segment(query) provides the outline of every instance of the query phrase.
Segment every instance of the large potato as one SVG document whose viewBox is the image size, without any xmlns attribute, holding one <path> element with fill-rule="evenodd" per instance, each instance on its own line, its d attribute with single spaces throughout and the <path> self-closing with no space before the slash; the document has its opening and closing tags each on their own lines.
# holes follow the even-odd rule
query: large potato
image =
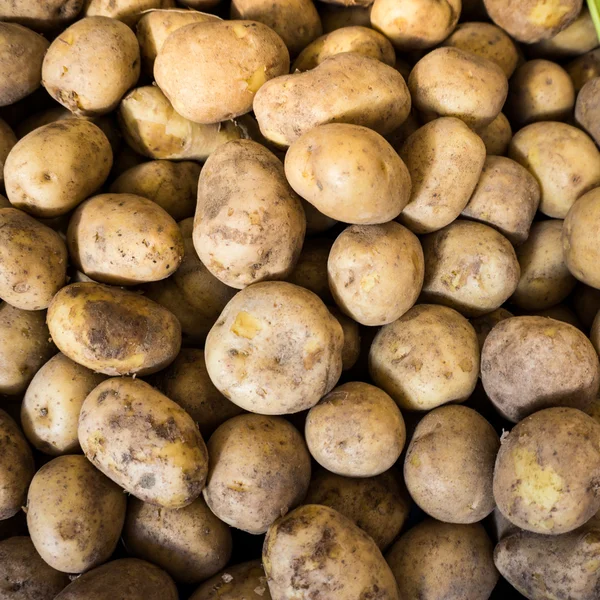
<svg viewBox="0 0 600 600">
<path fill-rule="evenodd" d="M 539 411 L 519 422 L 504 439 L 496 460 L 493 486 L 496 503 L 504 516 L 521 529 L 544 534 L 554 535 L 569 532 L 584 524 L 600 509 L 600 425 L 589 416 L 574 408 L 557 407 Z"/>
<path fill-rule="evenodd" d="M 575 109 L 575 118 L 578 124 L 593 138 L 597 145 L 600 145 L 600 77 L 597 77 L 587 82 L 581 89 L 577 97 Z"/>
<path fill-rule="evenodd" d="M 575 92 L 578 93 L 585 83 L 591 79 L 600 76 L 600 47 L 579 57 L 566 65 L 566 69 L 573 81 Z"/>
<path fill-rule="evenodd" d="M 7 157 L 14 146 L 17 142 L 17 137 L 11 128 L 4 120 L 0 119 L 0 186 L 4 181 L 4 166 Z M 2 204 L 2 208 L 8 207 L 3 205 Z"/>
<path fill-rule="evenodd" d="M 32 2 L 28 0 L 12 0 L 0 3 L 0 21 L 15 22 L 37 31 L 48 31 L 63 27 L 77 17 L 83 6 L 84 0 L 44 0 L 44 2 Z"/>
<path fill-rule="evenodd" d="M 189 600 L 239 600 L 245 598 L 256 600 L 272 600 L 269 591 L 263 567 L 260 560 L 254 560 L 233 566 L 203 583 L 192 595 Z"/>
<path fill-rule="evenodd" d="M 29 488 L 27 500 L 27 523 L 33 544 L 44 561 L 57 570 L 69 573 L 81 573 L 106 561 L 112 554 L 119 540 L 125 516 L 126 498 L 121 489 L 102 474 L 82 455 L 68 455 L 56 458 L 43 466 L 35 475 Z"/>
<path fill-rule="evenodd" d="M 211 511 L 225 523 L 253 534 L 262 534 L 279 517 L 298 505 L 304 498 L 310 481 L 311 467 L 310 456 L 300 433 L 289 423 L 282 418 L 248 414 L 234 417 L 219 427 L 211 437 L 208 443 L 210 467 L 203 495 Z"/>
<path fill-rule="evenodd" d="M 282 147 L 289 146 L 305 133 L 319 125 L 335 122 L 348 123 L 368 127 L 383 135 L 391 133 L 405 121 L 410 111 L 411 103 L 410 94 L 402 76 L 394 68 L 375 59 L 352 52 L 332 56 L 308 72 L 282 76 L 266 83 L 257 93 L 253 105 L 254 111 L 262 133 L 268 140 Z"/>
<path fill-rule="evenodd" d="M 494 155 L 503 156 L 506 152 L 513 135 L 511 126 L 507 118 L 503 113 L 499 113 L 499 115 L 487 126 L 478 130 L 478 134 L 483 140 L 486 147 L 486 151 L 488 155 Z"/>
<path fill-rule="evenodd" d="M 172 362 L 179 352 L 181 341 L 181 328 L 175 316 L 161 306 L 138 294 L 95 283 L 76 283 L 63 288 L 54 298 L 48 312 L 48 327 L 54 341 L 63 354 L 91 370 L 109 375 L 149 374 L 160 370 Z"/>
<path fill-rule="evenodd" d="M 376 598 L 380 600 L 400 600 L 393 575 L 373 540 L 350 520 L 331 508 L 318 505 L 305 505 L 293 511 L 274 523 L 267 533 L 263 549 L 263 562 L 271 595 L 273 600 L 287 600 L 291 598 L 334 597 L 338 600 L 354 600 L 358 598 Z"/>
<path fill-rule="evenodd" d="M 91 17 L 98 16 L 107 17 L 121 21 L 132 27 L 137 23 L 145 11 L 153 9 L 166 9 L 175 7 L 175 0 L 85 0 L 85 6 L 83 12 L 84 17 Z"/>
</svg>

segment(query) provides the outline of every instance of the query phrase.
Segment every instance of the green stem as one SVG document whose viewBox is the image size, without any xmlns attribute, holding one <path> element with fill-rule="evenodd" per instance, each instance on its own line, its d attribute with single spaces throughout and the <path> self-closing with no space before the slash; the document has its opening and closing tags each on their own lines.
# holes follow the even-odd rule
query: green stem
<svg viewBox="0 0 600 600">
<path fill-rule="evenodd" d="M 600 41 L 600 0 L 587 0 L 588 5 L 591 16 L 599 39 Z"/>
</svg>

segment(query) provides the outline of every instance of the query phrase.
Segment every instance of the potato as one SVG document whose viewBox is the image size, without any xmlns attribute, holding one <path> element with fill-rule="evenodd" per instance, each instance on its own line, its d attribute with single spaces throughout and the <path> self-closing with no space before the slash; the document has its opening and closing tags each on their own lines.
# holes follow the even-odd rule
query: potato
<svg viewBox="0 0 600 600">
<path fill-rule="evenodd" d="M 600 77 L 597 77 L 587 82 L 581 89 L 577 97 L 577 101 L 575 107 L 575 118 L 578 124 L 593 138 L 597 145 L 600 145 Z"/>
<path fill-rule="evenodd" d="M 467 317 L 479 316 L 499 308 L 513 293 L 518 285 L 520 270 L 514 249 L 505 237 L 487 225 L 459 219 L 443 229 L 425 236 L 421 239 L 425 261 L 425 275 L 422 293 L 423 300 L 453 307 Z"/>
<path fill-rule="evenodd" d="M 427 233 L 441 229 L 456 219 L 465 207 L 476 185 L 483 168 L 486 155 L 485 146 L 481 139 L 460 120 L 453 118 L 440 118 L 418 129 L 403 143 L 400 153 L 408 168 L 412 182 L 412 190 L 410 201 L 401 214 L 399 220 L 412 231 L 419 234 Z"/>
<path fill-rule="evenodd" d="M 51 44 L 45 56 L 42 68 L 42 82 L 48 93 L 58 102 L 76 114 L 87 116 L 96 116 L 108 113 L 116 107 L 126 91 L 135 84 L 140 74 L 140 54 L 137 39 L 129 27 L 117 20 L 104 17 L 87 17 L 76 22 L 61 33 Z"/>
<path fill-rule="evenodd" d="M 318 126 L 303 135 L 291 145 L 285 156 L 285 174 L 292 188 L 302 197 L 327 216 L 349 223 L 364 224 L 386 223 L 397 217 L 409 201 L 411 189 L 410 175 L 407 167 L 391 146 L 381 135 L 365 127 L 343 123 L 332 123 Z"/>
<path fill-rule="evenodd" d="M 348 6 L 340 6 L 331 4 L 319 3 L 318 7 L 320 14 L 324 33 L 329 33 L 341 28 L 355 26 L 371 27 L 370 16 L 372 6 L 364 6 L 360 5 Z"/>
<path fill-rule="evenodd" d="M 596 352 L 600 354 L 600 316 L 599 318 L 600 312 L 598 312 L 592 323 L 591 328 L 589 335 L 590 340 L 596 350 Z M 589 412 L 590 410 L 594 410 L 594 403 L 600 399 L 600 398 L 595 398 L 589 408 L 586 412 Z"/>
<path fill-rule="evenodd" d="M 414 305 L 420 293 L 424 275 L 424 262 L 422 249 L 418 238 L 406 228 L 394 221 L 380 225 L 352 226 L 343 231 L 336 240 L 330 252 L 327 267 L 331 291 L 336 302 L 343 312 L 359 323 L 370 326 L 384 325 L 398 319 Z"/>
<path fill-rule="evenodd" d="M 85 0 L 85 6 L 83 12 L 84 17 L 95 17 L 100 16 L 119 20 L 132 27 L 137 23 L 145 11 L 153 9 L 166 9 L 175 7 L 175 0 Z"/>
<path fill-rule="evenodd" d="M 286 281 L 307 289 L 319 296 L 324 303 L 333 304 L 333 299 L 329 287 L 327 271 L 327 262 L 332 245 L 332 241 L 325 238 L 305 239 L 298 261 Z"/>
<path fill-rule="evenodd" d="M 576 314 L 582 323 L 586 331 L 589 331 L 595 317 L 600 309 L 600 290 L 588 286 L 578 282 L 572 296 L 572 304 Z"/>
<path fill-rule="evenodd" d="M 234 417 L 220 426 L 211 437 L 208 443 L 210 466 L 206 486 L 203 491 L 204 498 L 210 509 L 219 519 L 232 526 L 253 534 L 262 534 L 279 517 L 298 505 L 304 498 L 310 481 L 311 467 L 310 457 L 302 436 L 290 423 L 278 417 L 247 414 Z"/>
<path fill-rule="evenodd" d="M 408 447 L 404 464 L 404 477 L 410 495 L 422 510 L 439 521 L 466 524 L 480 521 L 491 513 L 495 505 L 492 488 L 495 458 L 500 446 L 499 438 L 494 429 L 477 411 L 464 406 L 442 406 L 429 413 L 419 422 Z"/>
<path fill-rule="evenodd" d="M 410 94 L 402 76 L 393 68 L 375 59 L 352 52 L 332 56 L 308 72 L 282 76 L 266 83 L 258 92 L 254 100 L 253 108 L 262 133 L 268 140 L 282 147 L 288 146 L 316 126 L 334 122 L 348 123 L 368 127 L 383 135 L 391 133 L 406 120 L 411 108 Z"/>
<path fill-rule="evenodd" d="M 172 362 L 179 352 L 181 341 L 180 325 L 175 316 L 167 310 L 139 294 L 95 283 L 75 283 L 65 287 L 55 296 L 48 312 L 48 327 L 54 341 L 62 353 L 79 364 L 97 372 L 112 376 L 129 374 L 146 375 L 160 370 Z"/>
<path fill-rule="evenodd" d="M 501 156 L 505 154 L 512 138 L 512 130 L 509 121 L 503 113 L 500 113 L 490 124 L 483 128 L 478 130 L 478 134 L 483 140 L 486 147 L 486 153 L 489 155 L 496 155 Z"/>
<path fill-rule="evenodd" d="M 68 573 L 81 573 L 106 561 L 112 554 L 119 540 L 125 516 L 126 498 L 121 489 L 102 474 L 82 455 L 68 455 L 55 458 L 37 471 L 30 485 L 27 498 L 27 523 L 33 545 L 44 561 L 56 570 Z"/>
<path fill-rule="evenodd" d="M 0 21 L 15 22 L 37 31 L 47 31 L 62 28 L 78 16 L 83 6 L 83 0 L 46 0 L 42 2 L 32 2 L 28 0 L 13 0 L 0 3 Z"/>
<path fill-rule="evenodd" d="M 499 576 L 493 562 L 493 546 L 481 524 L 447 524 L 430 519 L 426 519 L 403 535 L 386 555 L 386 559 L 397 581 L 401 598 L 418 598 L 422 600 L 466 600 L 487 600 L 491 595 Z"/>
<path fill-rule="evenodd" d="M 209 377 L 205 362 L 204 351 L 192 348 L 184 348 L 172 364 L 158 375 L 155 380 L 158 387 L 166 396 L 181 406 L 192 418 L 197 424 L 203 437 L 208 438 L 216 428 L 229 419 L 240 414 L 244 411 L 224 397 L 215 387 Z"/>
<path fill-rule="evenodd" d="M 36 33 L 20 25 L 12 23 L 0 23 L 0 40 L 2 41 L 0 55 L 0 106 L 10 105 L 24 98 L 40 87 L 42 79 L 42 62 L 49 45 L 48 41 Z"/>
<path fill-rule="evenodd" d="M 556 407 L 538 411 L 519 422 L 504 439 L 496 460 L 493 488 L 497 506 L 504 516 L 517 526 L 528 531 L 552 535 L 569 532 L 584 524 L 600 509 L 600 489 L 597 485 L 600 477 L 600 425 L 589 416 L 577 409 L 566 407 Z"/>
<path fill-rule="evenodd" d="M 499 114 L 507 97 L 508 83 L 505 74 L 497 64 L 485 58 L 459 48 L 451 47 L 443 47 L 432 51 L 423 57 L 413 68 L 408 79 L 408 85 L 414 105 L 428 121 L 441 116 L 451 116 L 459 118 L 472 128 L 482 128 L 491 123 Z"/>
<path fill-rule="evenodd" d="M 219 4 L 220 0 L 178 0 L 178 3 L 183 6 L 198 10 L 205 10 L 210 9 Z"/>
<path fill-rule="evenodd" d="M 11 128 L 4 120 L 0 119 L 0 186 L 4 181 L 4 165 L 11 150 L 17 142 L 17 138 Z M 2 206 L 4 209 L 6 206 Z"/>
<path fill-rule="evenodd" d="M 341 326 L 343 331 L 344 341 L 342 349 L 342 367 L 343 371 L 351 369 L 356 363 L 359 357 L 361 350 L 361 339 L 359 326 L 356 322 L 345 315 L 336 307 L 329 307 L 330 312 L 338 321 Z"/>
<path fill-rule="evenodd" d="M 334 387 L 341 373 L 342 363 L 343 330 L 316 294 L 287 282 L 263 282 L 249 287 L 239 293 L 228 303 L 219 319 L 208 335 L 205 346 L 206 365 L 210 378 L 218 389 L 233 402 L 246 410 L 263 414 L 288 414 L 302 411 L 313 406 Z"/>
<path fill-rule="evenodd" d="M 600 76 L 600 47 L 587 53 L 575 59 L 565 67 L 573 82 L 575 91 L 577 94 L 585 83 L 591 79 Z"/>
<path fill-rule="evenodd" d="M 500 308 L 476 318 L 470 319 L 471 324 L 475 330 L 478 340 L 480 352 L 483 348 L 484 343 L 492 329 L 499 323 L 504 320 L 514 316 L 514 315 L 504 308 Z"/>
<path fill-rule="evenodd" d="M 291 598 L 331 597 L 341 600 L 376 598 L 383 600 L 399 600 L 399 595 L 393 575 L 373 540 L 350 520 L 331 508 L 318 505 L 305 505 L 291 512 L 274 523 L 267 533 L 263 549 L 263 561 L 272 600 L 287 600 Z"/>
<path fill-rule="evenodd" d="M 238 600 L 244 598 L 251 598 L 255 596 L 257 600 L 271 600 L 266 577 L 260 560 L 253 560 L 248 562 L 232 566 L 203 583 L 192 595 L 189 600 Z"/>
<path fill-rule="evenodd" d="M 58 595 L 54 600 L 109 600 L 116 597 L 122 597 L 131 600 L 178 600 L 177 588 L 170 577 L 161 569 L 147 562 L 131 558 L 112 561 L 77 578 Z"/>
<path fill-rule="evenodd" d="M 371 23 L 372 27 L 382 32 L 394 45 L 398 49 L 404 51 L 426 49 L 437 45 L 450 35 L 456 26 L 461 10 L 461 0 L 409 0 L 398 3 L 393 0 L 375 0 L 372 7 L 371 16 Z"/>
<path fill-rule="evenodd" d="M 584 330 L 583 326 L 576 314 L 569 307 L 564 304 L 558 304 L 547 309 L 533 311 L 531 314 L 535 316 L 540 316 L 552 318 L 556 320 L 564 322 L 573 326 L 583 332 Z"/>
<path fill-rule="evenodd" d="M 479 351 L 476 333 L 468 321 L 457 312 L 449 308 L 436 305 L 419 304 L 411 309 L 398 320 L 380 329 L 371 346 L 369 353 L 369 370 L 374 382 L 391 396 L 403 410 L 429 410 L 449 402 L 462 402 L 471 395 L 477 382 L 479 359 Z"/>
<path fill-rule="evenodd" d="M 305 213 L 306 221 L 306 235 L 314 235 L 326 232 L 337 224 L 337 220 L 331 218 L 321 213 L 311 204 L 301 198 L 301 202 Z"/>
<path fill-rule="evenodd" d="M 523 167 L 513 160 L 499 156 L 487 156 L 478 182 L 468 203 L 462 211 L 462 216 L 488 225 L 499 231 L 514 245 L 521 244 L 527 240 L 532 222 L 535 216 L 540 199 L 540 188 L 536 179 Z"/>
</svg>

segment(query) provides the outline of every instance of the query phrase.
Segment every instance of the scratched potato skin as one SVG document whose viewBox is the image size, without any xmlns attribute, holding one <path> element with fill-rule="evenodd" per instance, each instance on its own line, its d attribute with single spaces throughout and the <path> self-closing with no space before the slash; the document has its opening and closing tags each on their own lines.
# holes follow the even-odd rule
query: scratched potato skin
<svg viewBox="0 0 600 600">
<path fill-rule="evenodd" d="M 238 600 L 246 598 L 250 600 L 272 600 L 268 587 L 266 577 L 260 559 L 247 562 L 229 567 L 206 581 L 195 591 L 189 600 Z"/>
</svg>

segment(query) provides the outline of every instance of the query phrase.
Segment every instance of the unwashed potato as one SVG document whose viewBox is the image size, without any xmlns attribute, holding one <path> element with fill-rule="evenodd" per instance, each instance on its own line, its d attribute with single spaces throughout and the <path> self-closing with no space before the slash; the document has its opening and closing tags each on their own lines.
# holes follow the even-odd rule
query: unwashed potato
<svg viewBox="0 0 600 600">
<path fill-rule="evenodd" d="M 112 376 L 130 374 L 144 375 L 156 372 L 170 364 L 178 354 L 181 343 L 181 328 L 175 316 L 158 304 L 138 294 L 96 283 L 74 283 L 63 288 L 54 298 L 48 312 L 48 327 L 54 341 L 63 354 L 80 364 L 94 371 Z"/>
<path fill-rule="evenodd" d="M 411 109 L 410 94 L 401 74 L 391 67 L 378 60 L 352 52 L 332 56 L 315 68 L 307 72 L 281 76 L 266 83 L 258 92 L 254 100 L 253 108 L 262 133 L 268 140 L 282 147 L 289 146 L 305 133 L 319 125 L 335 122 L 347 123 L 368 127 L 383 135 L 391 133 L 405 121 Z"/>
<path fill-rule="evenodd" d="M 333 298 L 329 286 L 327 270 L 327 263 L 333 242 L 329 239 L 325 238 L 315 238 L 311 239 L 306 239 L 294 269 L 286 279 L 286 281 L 307 289 L 319 296 L 326 304 L 333 304 Z"/>
<path fill-rule="evenodd" d="M 456 219 L 467 204 L 481 174 L 486 156 L 485 144 L 465 123 L 455 118 L 439 118 L 418 129 L 405 141 L 400 150 L 400 154 L 407 165 L 412 183 L 410 201 L 399 217 L 400 222 L 417 234 L 427 233 L 441 229 Z"/>
<path fill-rule="evenodd" d="M 255 560 L 232 566 L 203 583 L 192 595 L 189 600 L 239 600 L 245 598 L 252 600 L 272 600 L 269 591 L 263 567 L 260 560 Z"/>
<path fill-rule="evenodd" d="M 15 22 L 37 31 L 47 31 L 62 28 L 75 19 L 79 15 L 85 0 L 44 0 L 44 2 L 32 2 L 28 0 L 10 0 L 0 3 L 0 20 L 6 22 Z"/>
<path fill-rule="evenodd" d="M 427 54 L 415 65 L 410 74 L 408 84 L 414 105 L 428 121 L 441 116 L 454 116 L 464 121 L 469 127 L 476 128 L 484 127 L 492 122 L 502 110 L 508 91 L 508 82 L 503 70 L 495 63 L 485 58 L 456 47 L 441 47 Z"/>
<path fill-rule="evenodd" d="M 515 316 L 504 308 L 499 308 L 485 315 L 471 319 L 470 322 L 476 332 L 479 344 L 480 352 L 483 348 L 484 343 L 492 329 L 500 322 L 513 316 Z"/>
<path fill-rule="evenodd" d="M 253 534 L 263 534 L 275 520 L 299 504 L 304 498 L 310 481 L 311 467 L 310 456 L 300 432 L 283 418 L 249 414 L 233 417 L 217 429 L 208 442 L 210 465 L 206 486 L 203 491 L 204 499 L 213 513 L 227 524 Z"/>
<path fill-rule="evenodd" d="M 143 381 L 132 378 L 111 378 L 100 384 L 87 397 L 82 406 L 78 431 L 79 441 L 86 456 L 96 467 L 127 491 L 143 501 L 165 508 L 181 508 L 190 504 L 198 497 L 204 486 L 208 467 L 208 455 L 203 439 L 191 417 L 178 405 Z"/>
<path fill-rule="evenodd" d="M 292 188 L 303 198 L 315 206 L 321 213 L 347 223 L 364 224 L 386 223 L 397 217 L 409 201 L 411 186 L 409 171 L 394 149 L 381 135 L 366 127 L 343 123 L 331 123 L 315 127 L 293 142 L 285 155 L 285 174 Z"/>
<path fill-rule="evenodd" d="M 528 531 L 550 535 L 555 535 L 571 531 L 586 523 L 600 508 L 600 425 L 589 416 L 575 408 L 557 407 L 539 411 L 519 422 L 504 439 L 497 457 L 494 475 L 494 496 L 498 507 L 505 517 L 517 526 Z"/>
<path fill-rule="evenodd" d="M 27 523 L 33 545 L 44 561 L 56 570 L 68 573 L 81 573 L 106 561 L 112 554 L 119 540 L 125 517 L 126 498 L 121 489 L 96 469 L 83 455 L 68 455 L 58 457 L 47 463 L 37 471 L 30 485 L 27 498 Z"/>
<path fill-rule="evenodd" d="M 343 330 L 344 341 L 342 351 L 342 366 L 343 372 L 350 369 L 357 363 L 361 350 L 361 341 L 360 328 L 356 322 L 342 313 L 337 307 L 329 307 L 331 314 L 337 319 Z"/>
<path fill-rule="evenodd" d="M 175 0 L 85 0 L 85 4 L 82 16 L 89 17 L 101 16 L 119 20 L 132 27 L 137 23 L 145 11 L 153 9 L 166 9 L 175 7 Z"/>
<path fill-rule="evenodd" d="M 575 59 L 565 67 L 573 82 L 575 91 L 577 94 L 585 83 L 591 79 L 600 76 L 600 47 L 587 53 Z"/>
<path fill-rule="evenodd" d="M 352 600 L 371 597 L 380 600 L 399 600 L 400 598 L 393 575 L 373 540 L 350 520 L 331 508 L 319 505 L 305 505 L 293 511 L 274 523 L 268 531 L 263 548 L 263 561 L 272 600 L 288 600 L 292 598 L 308 598 L 317 594 L 342 600 Z"/>
<path fill-rule="evenodd" d="M 537 210 L 540 198 L 540 187 L 534 176 L 517 162 L 501 156 L 487 156 L 478 182 L 467 204 L 461 213 L 463 217 L 486 224 L 498 230 L 514 245 L 522 244 L 528 238 L 531 225 Z"/>
<path fill-rule="evenodd" d="M 0 119 L 0 186 L 4 181 L 4 165 L 7 157 L 14 146 L 17 142 L 17 138 L 11 128 L 4 120 Z M 2 206 L 4 209 L 6 206 Z"/>
<path fill-rule="evenodd" d="M 342 6 L 331 4 L 319 3 L 318 7 L 321 18 L 324 33 L 329 33 L 341 28 L 355 26 L 371 27 L 370 16 L 372 5 L 368 6 L 359 5 L 349 6 Z"/>
<path fill-rule="evenodd" d="M 597 77 L 587 82 L 581 89 L 578 94 L 575 108 L 575 118 L 578 124 L 593 138 L 597 145 L 600 145 L 600 77 Z"/>
<path fill-rule="evenodd" d="M 380 329 L 371 346 L 369 353 L 369 371 L 375 383 L 389 394 L 403 410 L 429 410 L 449 402 L 462 402 L 472 394 L 478 379 L 479 349 L 476 333 L 468 321 L 457 312 L 444 306 L 420 304 L 411 309 L 398 320 Z"/>
<path fill-rule="evenodd" d="M 463 406 L 442 406 L 430 412 L 419 422 L 408 447 L 404 464 L 404 478 L 411 497 L 428 515 L 447 523 L 475 523 L 490 515 L 495 505 L 492 488 L 495 458 L 500 446 L 499 438 L 492 425 L 473 409 Z"/>
<path fill-rule="evenodd" d="M 400 538 L 385 556 L 398 583 L 400 598 L 427 600 L 486 600 L 490 597 L 499 577 L 493 561 L 493 546 L 481 524 L 456 524 L 442 523 L 429 518 L 411 529 Z"/>
<path fill-rule="evenodd" d="M 499 115 L 488 125 L 478 130 L 478 134 L 483 140 L 486 147 L 486 153 L 489 155 L 496 155 L 501 156 L 505 154 L 508 148 L 513 135 L 510 123 L 503 113 L 499 113 Z"/>
</svg>

